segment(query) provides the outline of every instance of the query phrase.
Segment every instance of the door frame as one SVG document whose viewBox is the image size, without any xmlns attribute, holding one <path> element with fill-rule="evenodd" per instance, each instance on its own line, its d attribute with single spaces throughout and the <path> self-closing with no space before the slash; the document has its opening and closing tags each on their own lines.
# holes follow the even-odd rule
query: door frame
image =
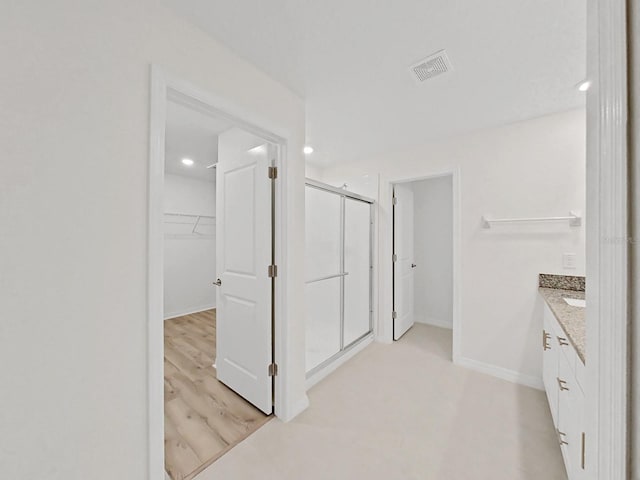
<svg viewBox="0 0 640 480">
<path fill-rule="evenodd" d="M 290 141 L 289 134 L 281 132 L 280 127 L 254 115 L 223 97 L 204 90 L 169 73 L 157 65 L 151 65 L 150 128 L 148 201 L 147 314 L 147 359 L 148 445 L 148 471 L 150 480 L 164 478 L 164 397 L 163 268 L 164 260 L 163 209 L 165 166 L 165 136 L 167 103 L 172 101 L 201 112 L 228 120 L 233 124 L 276 145 L 277 155 L 274 162 L 278 172 L 274 195 L 275 199 L 273 229 L 274 255 L 279 274 L 274 280 L 273 314 L 272 318 L 273 344 L 272 356 L 279 367 L 278 375 L 273 379 L 274 415 L 286 419 L 291 416 L 291 410 L 296 407 L 287 396 L 288 360 L 284 346 L 289 325 L 285 305 L 287 261 L 286 251 L 287 217 L 284 189 L 287 183 L 287 147 Z"/>
<path fill-rule="evenodd" d="M 460 169 L 457 167 L 425 175 L 411 178 L 395 179 L 388 182 L 386 192 L 388 198 L 380 200 L 389 207 L 388 221 L 382 227 L 380 232 L 388 238 L 388 248 L 382 250 L 383 258 L 380 262 L 382 272 L 389 280 L 387 288 L 381 288 L 381 305 L 387 304 L 388 308 L 380 308 L 384 313 L 380 319 L 380 335 L 379 340 L 388 343 L 393 343 L 393 317 L 392 319 L 394 290 L 393 275 L 393 235 L 394 231 L 393 210 L 393 189 L 396 184 L 400 184 L 432 179 L 448 176 L 452 176 L 452 194 L 453 220 L 452 224 L 453 282 L 453 295 L 452 362 L 458 364 L 461 357 L 461 334 L 462 330 L 460 274 L 461 217 L 460 180 Z"/>
<path fill-rule="evenodd" d="M 587 244 L 586 269 L 588 278 L 586 319 L 587 343 L 587 428 L 586 458 L 590 479 L 626 480 L 629 474 L 629 379 L 630 359 L 628 343 L 629 337 L 629 225 L 628 155 L 627 132 L 628 127 L 627 14 L 627 0 L 587 0 L 587 75 L 593 84 L 587 93 L 587 216 L 586 238 Z"/>
</svg>

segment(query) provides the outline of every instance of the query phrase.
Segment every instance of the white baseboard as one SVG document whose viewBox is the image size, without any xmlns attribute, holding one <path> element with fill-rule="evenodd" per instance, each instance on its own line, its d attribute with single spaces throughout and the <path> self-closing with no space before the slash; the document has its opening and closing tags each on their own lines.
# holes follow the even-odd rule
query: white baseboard
<svg viewBox="0 0 640 480">
<path fill-rule="evenodd" d="M 420 317 L 416 316 L 416 323 L 424 324 L 448 329 L 453 329 L 452 321 L 449 321 L 432 317 Z"/>
<path fill-rule="evenodd" d="M 373 342 L 373 335 L 371 334 L 364 338 L 358 343 L 332 362 L 308 378 L 306 380 L 305 386 L 307 391 L 312 387 L 325 378 L 339 367 L 352 358 Z"/>
<path fill-rule="evenodd" d="M 305 394 L 296 401 L 294 405 L 285 412 L 281 414 L 276 410 L 276 417 L 282 421 L 286 423 L 292 420 L 309 407 L 310 404 L 308 396 Z"/>
<path fill-rule="evenodd" d="M 457 365 L 476 371 L 509 381 L 540 390 L 544 390 L 544 386 L 542 378 L 507 369 L 497 366 L 478 361 L 460 356 L 454 363 Z"/>
<path fill-rule="evenodd" d="M 201 312 L 213 309 L 217 308 L 216 307 L 215 302 L 214 304 L 210 304 L 197 307 L 190 307 L 182 311 L 171 312 L 165 314 L 164 320 L 167 320 L 187 315 Z"/>
</svg>

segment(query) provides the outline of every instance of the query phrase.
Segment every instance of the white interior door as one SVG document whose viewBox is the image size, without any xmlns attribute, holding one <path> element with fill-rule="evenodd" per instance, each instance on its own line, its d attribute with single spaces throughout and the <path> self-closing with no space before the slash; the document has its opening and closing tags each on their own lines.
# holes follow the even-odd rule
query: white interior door
<svg viewBox="0 0 640 480">
<path fill-rule="evenodd" d="M 271 147 L 265 141 L 238 129 L 233 129 L 219 135 L 218 160 L 216 179 L 217 192 L 216 203 L 216 221 L 217 237 L 216 260 L 219 284 L 217 288 L 216 362 L 218 379 L 267 414 L 272 412 L 272 378 L 269 374 L 269 366 L 272 361 L 272 330 L 271 326 L 272 280 L 269 276 L 268 269 L 272 262 L 272 240 L 271 181 L 268 174 Z"/>
<path fill-rule="evenodd" d="M 394 340 L 398 340 L 414 323 L 414 203 L 413 190 L 409 184 L 399 184 L 394 186 L 393 227 L 394 243 L 393 273 L 394 277 L 394 293 L 393 297 L 394 311 Z"/>
</svg>

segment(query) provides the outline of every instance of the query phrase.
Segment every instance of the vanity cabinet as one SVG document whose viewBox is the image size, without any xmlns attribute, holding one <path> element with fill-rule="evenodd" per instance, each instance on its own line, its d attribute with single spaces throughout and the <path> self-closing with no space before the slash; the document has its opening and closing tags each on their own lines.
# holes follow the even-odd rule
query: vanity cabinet
<svg viewBox="0 0 640 480">
<path fill-rule="evenodd" d="M 585 399 L 583 387 L 584 383 L 584 364 L 569 340 L 549 307 L 545 304 L 542 338 L 543 360 L 543 381 L 559 443 L 565 464 L 569 480 L 579 480 L 586 478 L 585 471 L 586 466 L 585 451 L 585 432 L 584 411 Z"/>
</svg>

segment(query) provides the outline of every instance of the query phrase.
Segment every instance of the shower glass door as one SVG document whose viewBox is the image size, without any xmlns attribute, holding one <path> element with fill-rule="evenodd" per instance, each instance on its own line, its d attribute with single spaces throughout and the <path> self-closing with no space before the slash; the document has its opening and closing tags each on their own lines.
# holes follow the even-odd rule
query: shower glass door
<svg viewBox="0 0 640 480">
<path fill-rule="evenodd" d="M 306 293 L 308 315 L 306 329 L 306 360 L 307 370 L 314 368 L 340 351 L 341 333 L 340 325 L 341 311 L 341 288 L 342 270 L 341 261 L 342 257 L 341 244 L 341 197 L 315 188 L 306 188 L 306 272 L 307 276 Z"/>
<path fill-rule="evenodd" d="M 372 268 L 371 245 L 372 201 L 348 192 L 308 180 L 306 190 L 306 289 L 307 311 L 306 338 L 306 374 L 311 375 L 364 338 L 372 332 L 371 313 L 371 286 Z"/>
</svg>

